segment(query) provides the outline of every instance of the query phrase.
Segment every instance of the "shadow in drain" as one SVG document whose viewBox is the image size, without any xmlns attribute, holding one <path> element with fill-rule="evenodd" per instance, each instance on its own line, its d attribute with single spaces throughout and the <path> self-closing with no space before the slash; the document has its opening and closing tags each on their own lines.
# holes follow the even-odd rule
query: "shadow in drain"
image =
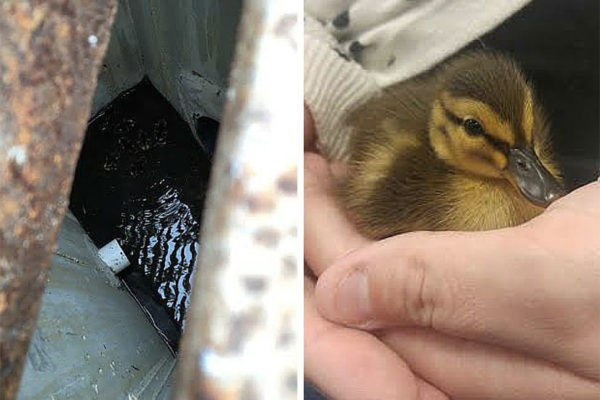
<svg viewBox="0 0 600 400">
<path fill-rule="evenodd" d="M 210 160 L 218 129 L 218 122 L 204 117 L 198 120 L 197 132 L 202 144 L 195 139 L 189 127 L 146 77 L 142 82 L 119 96 L 90 120 L 76 171 L 70 202 L 70 208 L 99 249 L 116 237 L 132 265 L 119 275 L 129 290 L 147 314 L 172 351 L 176 351 L 185 314 L 189 301 L 192 274 L 199 248 L 198 239 L 203 206 L 211 165 Z"/>
</svg>

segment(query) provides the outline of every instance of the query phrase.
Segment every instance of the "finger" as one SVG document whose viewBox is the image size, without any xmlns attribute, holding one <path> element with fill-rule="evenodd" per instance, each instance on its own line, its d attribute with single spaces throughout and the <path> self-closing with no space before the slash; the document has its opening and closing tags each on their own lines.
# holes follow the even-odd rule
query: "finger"
<svg viewBox="0 0 600 400">
<path fill-rule="evenodd" d="M 313 118 L 308 106 L 304 103 L 304 151 L 315 151 L 316 134 L 316 130 Z"/>
<path fill-rule="evenodd" d="M 397 236 L 352 253 L 327 270 L 319 279 L 316 293 L 319 309 L 326 318 L 349 325 L 370 328 L 386 326 L 409 326 L 428 327 L 443 333 L 511 348 L 558 363 L 585 376 L 596 378 L 600 375 L 598 359 L 600 340 L 598 336 L 598 273 L 593 271 L 594 264 L 573 269 L 573 260 L 580 256 L 565 250 L 557 254 L 526 239 L 520 229 L 503 230 L 475 233 L 417 233 Z"/>
<path fill-rule="evenodd" d="M 546 361 L 536 360 L 502 348 L 443 335 L 434 331 L 420 328 L 401 328 L 387 331 L 381 337 L 382 341 L 395 350 L 410 366 L 412 371 L 426 379 L 452 398 L 463 399 L 525 400 L 534 399 L 589 399 L 600 398 L 600 384 L 577 376 Z"/>
<path fill-rule="evenodd" d="M 305 208 L 304 227 L 304 252 L 306 261 L 312 268 L 314 273 L 318 276 L 337 259 L 355 249 L 369 242 L 357 233 L 338 206 L 334 197 L 333 178 L 326 160 L 315 154 L 305 154 L 304 162 L 305 166 L 304 179 Z"/>
<path fill-rule="evenodd" d="M 592 183 L 555 202 L 546 213 L 518 228 L 472 233 L 442 232 L 423 232 L 401 235 L 374 244 L 342 259 L 318 283 L 317 296 L 324 313 L 333 320 L 356 325 L 374 319 L 381 323 L 431 325 L 439 318 L 443 328 L 446 324 L 446 320 L 469 328 L 481 313 L 491 311 L 501 307 L 505 318 L 499 325 L 529 326 L 533 320 L 553 319 L 557 327 L 565 327 L 564 320 L 558 321 L 557 316 L 572 318 L 574 308 L 562 306 L 548 307 L 541 299 L 544 291 L 559 289 L 558 300 L 585 297 L 595 299 L 583 316 L 588 317 L 587 323 L 597 320 L 599 306 L 595 294 L 600 286 L 599 276 L 595 271 L 600 270 L 600 248 L 596 229 L 600 218 L 600 183 Z M 361 307 L 348 307 L 348 316 L 341 315 L 336 308 L 342 281 L 349 277 L 351 272 L 359 272 L 369 279 L 371 308 L 367 316 L 360 316 Z M 478 325 L 493 326 L 484 317 Z M 539 313 L 541 307 L 548 313 Z M 532 300 L 529 305 L 522 300 Z M 574 269 L 574 264 L 583 264 Z M 558 307 L 563 313 L 556 313 Z M 358 296 L 350 296 L 356 301 Z"/>
<path fill-rule="evenodd" d="M 330 398 L 341 400 L 388 399 L 448 400 L 447 396 L 423 380 L 416 378 L 404 362 L 390 349 L 369 333 L 339 326 L 325 320 L 316 311 L 313 297 L 314 283 L 305 278 L 305 332 L 304 361 L 306 378 L 313 383 Z"/>
</svg>

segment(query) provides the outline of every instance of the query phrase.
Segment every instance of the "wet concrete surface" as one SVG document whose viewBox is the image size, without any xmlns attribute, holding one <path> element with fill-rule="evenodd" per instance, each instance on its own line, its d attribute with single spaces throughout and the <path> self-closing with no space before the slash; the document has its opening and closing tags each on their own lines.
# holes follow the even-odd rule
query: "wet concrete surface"
<svg viewBox="0 0 600 400">
<path fill-rule="evenodd" d="M 130 400 L 134 399 L 167 400 L 171 391 L 176 360 L 131 296 L 121 288 L 118 280 L 109 271 L 100 269 L 101 261 L 96 253 L 97 249 L 82 229 L 73 215 L 69 213 L 64 219 L 60 231 L 57 248 L 52 258 L 46 289 L 44 293 L 36 326 L 29 349 L 17 400 L 72 400 L 91 399 Z"/>
</svg>

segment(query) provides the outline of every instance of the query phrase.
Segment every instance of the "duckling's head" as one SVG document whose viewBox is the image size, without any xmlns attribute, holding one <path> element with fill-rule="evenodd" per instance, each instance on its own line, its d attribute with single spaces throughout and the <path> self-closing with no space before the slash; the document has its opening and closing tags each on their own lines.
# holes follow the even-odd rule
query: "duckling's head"
<svg viewBox="0 0 600 400">
<path fill-rule="evenodd" d="M 513 61 L 494 53 L 475 52 L 463 55 L 448 63 L 447 67 L 441 71 L 437 93 L 431 112 L 429 127 L 429 138 L 431 146 L 438 157 L 451 166 L 482 177 L 504 179 L 512 183 L 524 197 L 536 205 L 544 207 L 561 196 L 563 191 L 555 173 L 550 172 L 554 167 L 539 153 L 544 151 L 547 140 L 547 126 L 540 108 L 535 99 L 531 87 Z"/>
</svg>

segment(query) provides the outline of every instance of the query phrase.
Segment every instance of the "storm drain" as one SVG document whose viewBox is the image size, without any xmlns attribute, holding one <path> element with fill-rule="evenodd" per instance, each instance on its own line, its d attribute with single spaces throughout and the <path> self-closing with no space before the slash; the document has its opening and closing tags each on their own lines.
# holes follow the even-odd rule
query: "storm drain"
<svg viewBox="0 0 600 400">
<path fill-rule="evenodd" d="M 98 248 L 116 238 L 132 265 L 118 275 L 149 317 L 172 351 L 176 351 L 189 300 L 192 274 L 200 245 L 198 239 L 204 201 L 210 170 L 210 159 L 218 128 L 216 121 L 204 117 L 197 124 L 199 142 L 194 136 L 188 125 L 146 77 L 142 82 L 120 95 L 90 120 L 75 176 L 69 207 Z"/>
</svg>

